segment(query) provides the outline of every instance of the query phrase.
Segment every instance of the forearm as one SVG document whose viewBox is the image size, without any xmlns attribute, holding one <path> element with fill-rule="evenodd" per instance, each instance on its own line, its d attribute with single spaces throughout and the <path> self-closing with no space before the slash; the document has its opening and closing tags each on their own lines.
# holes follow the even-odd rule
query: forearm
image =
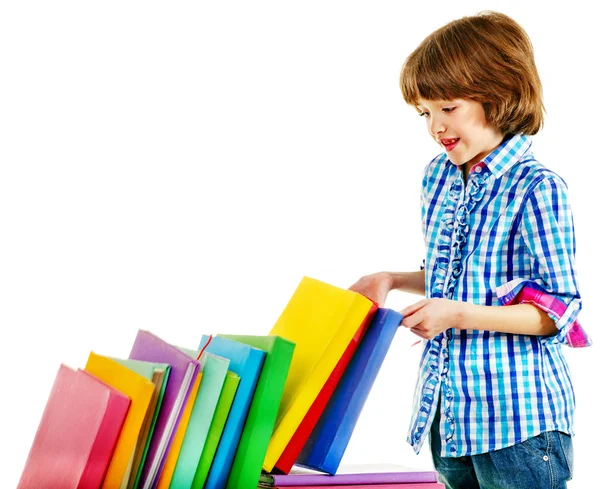
<svg viewBox="0 0 600 489">
<path fill-rule="evenodd" d="M 525 335 L 553 336 L 558 332 L 554 321 L 543 311 L 531 304 L 519 304 L 507 306 L 485 306 L 468 303 L 463 303 L 459 329 L 485 330 Z"/>
<path fill-rule="evenodd" d="M 391 280 L 391 289 L 398 290 L 409 293 L 424 296 L 425 294 L 425 271 L 422 270 L 417 272 L 389 272 Z"/>
</svg>

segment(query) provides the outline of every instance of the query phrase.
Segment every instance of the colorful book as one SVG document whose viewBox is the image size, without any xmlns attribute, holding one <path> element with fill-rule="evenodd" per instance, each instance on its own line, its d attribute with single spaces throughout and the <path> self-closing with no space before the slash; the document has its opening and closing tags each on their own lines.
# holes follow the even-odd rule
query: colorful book
<svg viewBox="0 0 600 489">
<path fill-rule="evenodd" d="M 148 411 L 148 415 L 145 420 L 140 433 L 140 437 L 137 443 L 131 469 L 131 476 L 126 489 L 137 489 L 148 450 L 158 415 L 159 414 L 170 371 L 170 365 L 162 363 L 158 363 L 127 359 L 112 358 L 116 361 L 149 380 L 153 383 L 154 389 Z"/>
<path fill-rule="evenodd" d="M 65 489 L 100 489 L 107 470 L 131 402 L 128 397 L 83 370 L 74 370 L 64 365 L 60 365 L 19 482 L 18 489 L 60 488 Z"/>
<path fill-rule="evenodd" d="M 131 400 L 127 416 L 123 425 L 110 463 L 102 487 L 106 489 L 119 488 L 125 483 L 126 488 L 129 479 L 134 453 L 143 423 L 147 415 L 148 409 L 154 389 L 154 384 L 126 367 L 107 357 L 91 352 L 86 363 L 85 370 L 124 394 Z"/>
<path fill-rule="evenodd" d="M 203 377 L 197 397 L 193 407 L 190 419 L 170 485 L 170 489 L 191 488 L 194 478 L 215 412 L 227 373 L 230 360 L 204 352 L 200 359 Z M 198 356 L 201 351 L 182 349 L 181 350 L 194 357 Z"/>
<path fill-rule="evenodd" d="M 225 489 L 234 458 L 244 426 L 250 405 L 254 395 L 257 383 L 263 364 L 266 355 L 264 351 L 246 344 L 219 336 L 214 336 L 204 351 L 229 359 L 230 363 L 229 370 L 241 378 L 215 454 L 203 489 Z M 203 335 L 201 341 L 199 350 L 205 346 L 210 337 Z"/>
<path fill-rule="evenodd" d="M 208 433 L 194 477 L 192 485 L 192 489 L 203 489 L 212 463 L 227 419 L 233 402 L 236 391 L 240 382 L 240 376 L 228 370 L 223 386 Z"/>
<path fill-rule="evenodd" d="M 149 489 L 155 487 L 166 458 L 166 454 L 169 450 L 185 404 L 197 376 L 199 366 L 198 362 L 175 347 L 147 331 L 139 330 L 129 357 L 131 359 L 165 363 L 170 365 L 171 369 L 160 412 L 158 416 L 139 484 L 140 489 Z"/>
<path fill-rule="evenodd" d="M 328 489 L 332 489 L 336 487 L 353 488 L 366 486 L 372 489 L 381 484 L 404 488 L 410 484 L 419 484 L 415 487 L 428 487 L 427 483 L 437 483 L 439 474 L 433 470 L 417 470 L 394 464 L 367 464 L 363 465 L 349 465 L 340 467 L 340 473 L 333 475 L 321 474 L 295 466 L 290 474 L 284 475 L 262 474 L 260 478 L 259 487 L 276 488 L 310 487 L 321 486 Z M 435 485 L 430 487 L 439 487 Z"/>
<path fill-rule="evenodd" d="M 359 293 L 333 286 L 308 277 L 304 277 L 270 333 L 287 339 L 295 343 L 296 347 L 274 429 L 263 464 L 264 471 L 271 472 L 311 407 L 331 376 L 342 357 L 357 335 L 364 333 L 365 319 L 377 306 L 371 301 Z M 337 383 L 333 381 L 326 385 L 330 395 Z M 320 413 L 314 410 L 312 416 L 317 418 Z M 317 407 L 324 408 L 325 403 L 321 402 Z M 303 432 L 302 436 L 309 436 Z"/>
<path fill-rule="evenodd" d="M 191 415 L 194 404 L 196 400 L 203 374 L 199 371 L 189 396 L 186 401 L 185 407 L 175 434 L 169 451 L 167 454 L 164 465 L 158 480 L 157 489 L 169 489 L 180 452 Z"/>
<path fill-rule="evenodd" d="M 230 339 L 263 350 L 266 354 L 259 378 L 229 475 L 227 482 L 226 489 L 256 489 L 258 482 L 263 462 L 272 433 L 295 347 L 293 342 L 274 335 L 260 336 L 228 335 L 219 335 L 219 337 Z"/>
<path fill-rule="evenodd" d="M 392 342 L 403 316 L 397 312 L 389 309 L 380 308 L 377 312 L 351 360 L 339 383 L 298 458 L 295 464 L 335 475 L 341 461 L 361 412 Z"/>
<path fill-rule="evenodd" d="M 275 465 L 275 469 L 280 473 L 287 474 L 295 463 L 316 425 L 320 420 L 324 410 L 338 384 L 355 353 L 359 344 L 368 328 L 377 309 L 377 305 L 373 305 L 327 380 L 308 410 Z"/>
</svg>

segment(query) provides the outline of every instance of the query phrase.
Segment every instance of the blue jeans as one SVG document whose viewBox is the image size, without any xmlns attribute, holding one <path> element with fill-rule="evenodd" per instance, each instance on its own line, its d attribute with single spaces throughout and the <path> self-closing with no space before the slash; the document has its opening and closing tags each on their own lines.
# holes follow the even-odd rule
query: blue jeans
<svg viewBox="0 0 600 489">
<path fill-rule="evenodd" d="M 440 456 L 441 446 L 439 431 L 439 410 L 438 408 L 430 434 L 430 444 L 434 465 L 439 474 L 440 482 L 444 483 L 447 489 L 566 489 L 566 482 L 572 478 L 573 454 L 571 436 L 558 431 L 545 432 L 516 445 L 488 453 L 470 456 L 456 457 L 444 457 Z"/>
</svg>

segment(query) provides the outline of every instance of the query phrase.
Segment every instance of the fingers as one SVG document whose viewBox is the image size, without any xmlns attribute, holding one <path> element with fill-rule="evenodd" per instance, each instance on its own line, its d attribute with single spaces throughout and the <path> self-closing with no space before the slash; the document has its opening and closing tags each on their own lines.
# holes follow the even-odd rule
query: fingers
<svg viewBox="0 0 600 489">
<path fill-rule="evenodd" d="M 401 325 L 407 328 L 412 330 L 414 328 L 419 326 L 424 321 L 425 317 L 425 313 L 422 307 L 410 313 L 405 315 L 401 323 Z"/>
<path fill-rule="evenodd" d="M 415 303 L 404 308 L 404 309 L 400 311 L 398 312 L 404 316 L 404 318 L 405 318 L 412 315 L 421 309 L 427 304 L 429 300 L 427 299 L 423 299 Z"/>
</svg>

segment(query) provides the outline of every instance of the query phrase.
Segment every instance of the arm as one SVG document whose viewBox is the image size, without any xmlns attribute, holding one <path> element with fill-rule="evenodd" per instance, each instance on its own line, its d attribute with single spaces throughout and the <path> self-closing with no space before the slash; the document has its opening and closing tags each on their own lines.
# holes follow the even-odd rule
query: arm
<svg viewBox="0 0 600 489">
<path fill-rule="evenodd" d="M 553 336 L 558 332 L 555 322 L 543 311 L 531 304 L 520 304 L 508 306 L 492 306 L 478 305 L 445 299 L 425 299 L 410 306 L 399 312 L 405 316 L 402 325 L 410 329 L 414 333 L 423 338 L 430 339 L 449 328 L 455 328 L 461 330 L 484 330 L 525 335 Z"/>
</svg>

